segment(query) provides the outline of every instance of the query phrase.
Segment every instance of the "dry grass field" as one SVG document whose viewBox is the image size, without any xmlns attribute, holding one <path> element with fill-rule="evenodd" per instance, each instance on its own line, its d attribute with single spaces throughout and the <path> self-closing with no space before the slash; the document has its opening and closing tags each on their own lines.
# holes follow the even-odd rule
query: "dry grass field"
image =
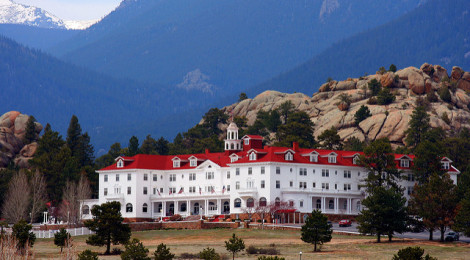
<svg viewBox="0 0 470 260">
<path fill-rule="evenodd" d="M 302 259 L 390 259 L 399 249 L 409 246 L 419 246 L 425 249 L 425 252 L 439 259 L 469 259 L 470 245 L 463 243 L 442 243 L 419 240 L 396 240 L 391 243 L 386 242 L 378 244 L 372 237 L 334 235 L 332 241 L 324 245 L 321 252 L 313 253 L 313 245 L 300 241 L 300 231 L 296 231 L 240 229 L 235 230 L 223 229 L 215 229 L 211 230 L 160 230 L 140 232 L 134 232 L 132 236 L 140 239 L 149 250 L 152 255 L 159 243 L 166 243 L 177 257 L 184 253 L 196 254 L 204 248 L 209 247 L 215 248 L 216 252 L 230 256 L 224 246 L 224 242 L 234 233 L 245 241 L 246 248 L 251 245 L 263 248 L 276 247 L 280 252 L 281 256 L 287 259 L 299 259 L 299 252 L 303 252 Z M 60 251 L 53 243 L 53 239 L 39 239 L 34 246 L 35 259 L 57 259 Z M 75 251 L 80 252 L 86 248 L 96 252 L 103 253 L 106 249 L 88 246 L 85 242 L 86 236 L 74 238 Z M 257 259 L 257 255 L 248 255 L 245 251 L 237 255 L 236 259 Z M 120 256 L 100 256 L 100 259 L 120 259 Z M 119 248 L 123 249 L 123 246 L 113 246 Z"/>
</svg>

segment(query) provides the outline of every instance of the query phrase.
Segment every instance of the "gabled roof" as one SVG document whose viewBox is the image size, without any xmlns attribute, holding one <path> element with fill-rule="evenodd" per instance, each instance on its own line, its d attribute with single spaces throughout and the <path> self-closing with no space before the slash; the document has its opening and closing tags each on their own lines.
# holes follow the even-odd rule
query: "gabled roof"
<svg viewBox="0 0 470 260">
<path fill-rule="evenodd" d="M 261 140 L 265 139 L 261 136 L 257 135 L 246 135 L 241 138 L 242 139 L 248 139 L 246 138 L 250 139 Z"/>
</svg>

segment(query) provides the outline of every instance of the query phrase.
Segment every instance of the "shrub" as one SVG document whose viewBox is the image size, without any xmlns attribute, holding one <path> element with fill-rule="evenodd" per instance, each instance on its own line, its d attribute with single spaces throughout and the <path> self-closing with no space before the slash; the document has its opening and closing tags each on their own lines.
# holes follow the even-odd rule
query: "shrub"
<svg viewBox="0 0 470 260">
<path fill-rule="evenodd" d="M 445 112 L 443 112 L 442 116 L 441 114 L 441 118 L 446 124 L 450 125 L 451 123 L 450 119 L 449 118 L 447 113 Z"/>
<path fill-rule="evenodd" d="M 364 105 L 362 105 L 359 110 L 358 109 L 354 116 L 355 120 L 355 124 L 357 125 L 361 122 L 367 118 L 371 116 L 371 115 L 370 111 L 368 107 Z"/>
<path fill-rule="evenodd" d="M 258 260 L 285 260 L 285 258 L 276 256 L 262 256 L 258 257 Z"/>
<path fill-rule="evenodd" d="M 396 98 L 394 94 L 392 94 L 388 88 L 382 88 L 384 89 L 380 90 L 377 96 L 377 104 L 382 105 L 386 105 L 390 104 L 394 102 Z"/>
<path fill-rule="evenodd" d="M 171 221 L 180 221 L 182 220 L 182 216 L 178 214 L 176 214 L 172 216 L 168 219 Z"/>
<path fill-rule="evenodd" d="M 210 248 L 208 247 L 204 249 L 199 253 L 199 257 L 200 259 L 209 260 L 219 260 L 220 258 L 219 254 L 216 253 L 214 248 Z"/>
<path fill-rule="evenodd" d="M 78 255 L 78 260 L 98 260 L 98 254 L 88 249 L 83 251 L 79 254 Z"/>
<path fill-rule="evenodd" d="M 120 255 L 122 254 L 122 250 L 119 248 L 113 248 L 110 254 L 113 255 Z"/>
<path fill-rule="evenodd" d="M 250 245 L 246 250 L 247 254 L 257 254 L 258 252 L 258 248 L 254 247 L 256 246 Z"/>
<path fill-rule="evenodd" d="M 382 87 L 380 83 L 380 82 L 377 81 L 377 79 L 373 79 L 368 83 L 368 87 L 372 94 L 372 96 L 376 96 L 380 91 Z"/>
<path fill-rule="evenodd" d="M 31 231 L 32 227 L 32 225 L 28 225 L 26 221 L 22 219 L 12 227 L 12 234 L 15 238 L 17 241 L 17 246 L 18 250 L 23 250 L 27 247 L 25 246 L 32 247 L 33 247 L 36 238 L 35 234 Z"/>
<path fill-rule="evenodd" d="M 438 102 L 438 98 L 434 91 L 431 91 L 426 94 L 426 99 L 431 103 L 433 103 Z"/>
<path fill-rule="evenodd" d="M 444 102 L 449 102 L 447 103 L 451 102 L 451 94 L 448 87 L 446 86 L 441 87 L 438 91 L 438 93 L 440 97 Z"/>
<path fill-rule="evenodd" d="M 423 257 L 424 251 L 425 250 L 418 247 L 408 247 L 406 248 L 400 249 L 397 254 L 393 256 L 392 260 L 419 260 L 423 259 L 428 260 L 436 260 L 436 258 L 430 257 L 428 253 L 425 257 Z"/>
<path fill-rule="evenodd" d="M 160 244 L 159 244 L 156 251 L 154 252 L 155 260 L 171 260 L 173 259 L 175 255 L 170 253 L 170 248 L 166 248 L 168 247 L 164 244 L 162 243 Z"/>
<path fill-rule="evenodd" d="M 391 64 L 388 71 L 392 72 L 396 72 L 397 71 L 397 67 L 393 64 Z"/>
<path fill-rule="evenodd" d="M 382 68 L 381 66 L 377 72 L 377 74 L 383 75 L 384 74 L 387 72 L 385 68 L 382 66 Z"/>
<path fill-rule="evenodd" d="M 377 104 L 377 100 L 376 97 L 372 97 L 368 99 L 367 104 L 372 105 L 376 105 Z"/>
<path fill-rule="evenodd" d="M 199 254 L 186 253 L 182 253 L 179 258 L 182 259 L 195 259 L 199 258 Z"/>
<path fill-rule="evenodd" d="M 124 260 L 150 260 L 150 256 L 149 258 L 148 255 L 149 250 L 143 246 L 142 241 L 141 243 L 138 239 L 134 238 L 134 239 L 125 245 L 125 250 L 121 255 L 121 259 Z"/>
</svg>

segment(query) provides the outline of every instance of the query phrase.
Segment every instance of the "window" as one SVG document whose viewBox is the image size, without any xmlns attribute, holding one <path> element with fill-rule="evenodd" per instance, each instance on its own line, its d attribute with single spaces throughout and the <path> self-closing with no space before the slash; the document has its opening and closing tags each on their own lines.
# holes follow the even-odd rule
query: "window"
<svg viewBox="0 0 470 260">
<path fill-rule="evenodd" d="M 236 168 L 236 174 L 237 176 L 240 175 L 240 168 Z"/>
<path fill-rule="evenodd" d="M 289 202 L 289 206 L 292 207 L 294 207 L 295 203 L 294 205 L 294 201 L 290 200 Z"/>
<path fill-rule="evenodd" d="M 153 195 L 156 195 L 157 188 L 153 188 Z"/>
<path fill-rule="evenodd" d="M 313 189 L 314 188 L 316 188 L 316 183 L 314 181 L 312 184 Z"/>
<path fill-rule="evenodd" d="M 343 205 L 343 209 L 346 210 L 347 208 L 347 201 L 348 200 L 344 201 Z"/>
<path fill-rule="evenodd" d="M 240 183 L 238 180 L 236 183 L 236 190 L 239 190 L 240 188 Z"/>
<path fill-rule="evenodd" d="M 304 202 L 302 201 L 304 200 L 300 200 L 299 203 L 299 207 L 303 207 Z"/>
<path fill-rule="evenodd" d="M 230 189 L 230 185 L 227 185 L 227 190 L 229 193 Z"/>
<path fill-rule="evenodd" d="M 415 187 L 411 186 L 408 186 L 407 189 L 407 194 L 410 195 L 413 193 L 413 188 Z"/>
<path fill-rule="evenodd" d="M 148 174 L 144 174 L 143 179 L 145 181 L 149 180 L 148 179 Z"/>
<path fill-rule="evenodd" d="M 253 198 L 249 198 L 248 200 L 247 198 L 247 207 L 249 208 L 253 208 L 254 206 L 254 199 Z"/>
<path fill-rule="evenodd" d="M 169 177 L 169 181 L 171 182 L 175 182 L 176 180 L 176 174 L 170 174 Z"/>
<path fill-rule="evenodd" d="M 117 162 L 117 166 L 118 168 L 122 168 L 124 165 L 122 160 L 120 160 Z"/>
<path fill-rule="evenodd" d="M 187 204 L 186 203 L 182 203 L 180 206 L 180 211 L 182 212 L 186 212 L 187 208 Z"/>
<path fill-rule="evenodd" d="M 249 140 L 247 137 L 244 141 L 244 145 L 249 145 Z"/>
<path fill-rule="evenodd" d="M 265 168 L 263 165 L 261 168 L 261 174 L 265 174 Z"/>
<path fill-rule="evenodd" d="M 443 169 L 448 170 L 450 169 L 450 163 L 448 162 L 443 162 Z"/>
<path fill-rule="evenodd" d="M 108 189 L 106 188 L 104 188 L 104 196 L 107 196 L 108 194 Z"/>
<path fill-rule="evenodd" d="M 116 174 L 116 182 L 119 182 L 120 178 L 119 174 Z"/>
<path fill-rule="evenodd" d="M 278 197 L 276 197 L 275 202 L 275 206 L 280 206 L 280 198 Z"/>
<path fill-rule="evenodd" d="M 248 175 L 252 175 L 252 167 L 249 167 L 248 170 Z"/>
<path fill-rule="evenodd" d="M 209 179 L 214 179 L 214 172 L 206 172 L 206 179 L 211 180 Z"/>
<path fill-rule="evenodd" d="M 293 181 L 290 181 L 289 186 L 292 187 L 293 187 Z"/>
<path fill-rule="evenodd" d="M 317 199 L 316 204 L 316 209 L 321 209 L 321 200 L 319 199 Z"/>
<path fill-rule="evenodd" d="M 246 187 L 249 188 L 254 188 L 254 181 L 252 180 L 248 180 L 246 183 Z"/>
<path fill-rule="evenodd" d="M 175 168 L 179 168 L 180 166 L 180 160 L 174 160 L 173 163 L 173 167 Z"/>
<path fill-rule="evenodd" d="M 276 167 L 276 174 L 280 174 L 280 172 L 281 174 L 280 167 Z"/>
<path fill-rule="evenodd" d="M 226 177 L 227 175 L 227 179 L 230 179 L 230 171 L 228 171 Z"/>
<path fill-rule="evenodd" d="M 205 192 L 210 192 L 214 191 L 214 187 L 212 186 L 205 186 Z"/>
<path fill-rule="evenodd" d="M 171 194 L 175 194 L 176 192 L 176 187 L 170 187 L 169 190 L 170 195 Z"/>
<path fill-rule="evenodd" d="M 344 173 L 344 178 L 351 178 L 351 171 L 349 170 L 345 170 Z"/>
<path fill-rule="evenodd" d="M 328 203 L 329 209 L 334 209 L 334 201 L 333 200 L 329 200 L 329 205 Z"/>
<path fill-rule="evenodd" d="M 132 176 L 131 174 L 127 174 L 127 179 L 129 182 L 130 180 L 131 182 Z"/>
<path fill-rule="evenodd" d="M 261 181 L 260 187 L 263 189 L 265 188 L 265 182 L 266 181 L 262 180 Z"/>
<path fill-rule="evenodd" d="M 143 187 L 143 194 L 146 195 L 148 194 L 148 188 L 147 187 Z"/>
<path fill-rule="evenodd" d="M 240 208 L 241 206 L 241 199 L 238 198 L 234 200 L 234 207 L 236 208 Z"/>
<path fill-rule="evenodd" d="M 104 182 L 108 182 L 108 175 L 104 175 Z"/>
<path fill-rule="evenodd" d="M 401 159 L 403 160 L 400 160 L 400 167 L 405 168 L 409 168 L 409 160 L 405 159 Z"/>
<path fill-rule="evenodd" d="M 329 190 L 329 183 L 322 183 L 322 189 Z"/>
<path fill-rule="evenodd" d="M 329 177 L 329 169 L 322 169 L 322 177 Z"/>
<path fill-rule="evenodd" d="M 335 155 L 331 155 L 329 156 L 328 157 L 328 162 L 331 163 L 336 163 L 336 156 Z"/>
<path fill-rule="evenodd" d="M 293 154 L 289 152 L 288 151 L 285 155 L 285 160 L 288 161 L 293 161 Z"/>
<path fill-rule="evenodd" d="M 133 212 L 133 207 L 131 203 L 127 203 L 129 204 L 126 204 L 126 212 L 130 213 Z"/>
<path fill-rule="evenodd" d="M 84 205 L 82 208 L 82 214 L 84 215 L 88 215 L 90 213 L 90 209 L 88 205 Z"/>
<path fill-rule="evenodd" d="M 306 189 L 307 187 L 307 183 L 305 182 L 299 182 L 299 188 L 302 189 Z"/>
<path fill-rule="evenodd" d="M 144 203 L 142 208 L 142 212 L 145 213 L 147 213 L 148 209 L 148 205 L 145 203 Z"/>
<path fill-rule="evenodd" d="M 358 156 L 355 156 L 353 159 L 353 163 L 354 165 L 358 165 L 360 161 L 360 160 Z"/>
<path fill-rule="evenodd" d="M 196 187 L 194 186 L 190 187 L 189 188 L 189 193 L 195 193 L 196 191 Z"/>
<path fill-rule="evenodd" d="M 257 153 L 254 152 L 250 153 L 249 158 L 250 161 L 256 160 L 257 158 L 256 154 Z"/>
<path fill-rule="evenodd" d="M 115 187 L 114 190 L 114 194 L 121 194 L 121 188 L 119 187 Z"/>
<path fill-rule="evenodd" d="M 307 176 L 307 169 L 305 168 L 300 168 L 299 173 L 300 176 Z"/>
<path fill-rule="evenodd" d="M 153 176 L 153 181 L 157 181 L 158 179 L 158 178 L 157 174 L 153 174 L 152 178 Z"/>
<path fill-rule="evenodd" d="M 195 159 L 191 159 L 190 162 L 190 167 L 196 167 L 197 165 L 197 160 Z"/>
<path fill-rule="evenodd" d="M 195 181 L 196 179 L 196 174 L 194 173 L 190 173 L 189 176 L 189 181 Z"/>
<path fill-rule="evenodd" d="M 351 190 L 351 184 L 344 184 L 344 190 L 347 191 Z"/>
<path fill-rule="evenodd" d="M 127 194 L 130 195 L 131 193 L 131 187 L 127 187 Z"/>
<path fill-rule="evenodd" d="M 408 174 L 408 181 L 415 181 L 415 178 L 413 174 Z"/>
<path fill-rule="evenodd" d="M 335 184 L 335 190 L 339 189 L 337 188 L 337 184 Z"/>
<path fill-rule="evenodd" d="M 276 182 L 276 189 L 280 189 L 280 182 L 278 179 Z"/>
<path fill-rule="evenodd" d="M 317 154 L 314 154 L 310 155 L 310 162 L 318 162 L 318 155 Z"/>
<path fill-rule="evenodd" d="M 261 207 L 266 206 L 267 206 L 267 201 L 265 197 L 261 197 L 259 200 L 259 206 L 263 206 Z"/>
</svg>

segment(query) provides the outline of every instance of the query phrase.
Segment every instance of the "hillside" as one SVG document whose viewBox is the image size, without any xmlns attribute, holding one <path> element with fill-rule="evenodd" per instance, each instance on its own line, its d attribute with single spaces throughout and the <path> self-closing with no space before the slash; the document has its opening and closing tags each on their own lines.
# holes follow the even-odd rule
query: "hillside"
<svg viewBox="0 0 470 260">
<path fill-rule="evenodd" d="M 0 35 L 13 39 L 17 42 L 22 44 L 31 48 L 45 50 L 50 48 L 72 37 L 77 34 L 78 30 L 69 30 L 50 28 L 42 28 L 33 26 L 17 24 L 0 24 Z"/>
<path fill-rule="evenodd" d="M 281 0 L 270 1 L 232 0 L 227 1 L 211 0 L 144 0 L 134 1 L 128 0 L 99 23 L 60 45 L 50 49 L 54 54 L 68 61 L 117 77 L 124 77 L 146 82 L 158 82 L 162 84 L 185 89 L 194 89 L 204 92 L 209 91 L 218 96 L 238 94 L 240 90 L 248 86 L 260 83 L 305 61 L 337 41 L 354 34 L 383 24 L 417 7 L 421 0 L 401 0 L 392 2 L 384 0 L 361 0 L 357 1 L 339 0 L 310 1 L 300 0 L 285 1 Z M 187 77 L 194 78 L 198 84 L 188 84 Z M 365 17 L 359 13 L 368 13 Z"/>
<path fill-rule="evenodd" d="M 335 127 L 343 141 L 351 137 L 356 137 L 362 141 L 366 140 L 371 141 L 385 136 L 395 145 L 403 145 L 406 131 L 410 118 L 418 97 L 426 99 L 430 96 L 435 96 L 436 100 L 430 103 L 428 109 L 431 119 L 430 123 L 432 127 L 440 127 L 449 132 L 452 131 L 456 132 L 465 127 L 470 128 L 470 97 L 468 93 L 470 89 L 470 74 L 455 66 L 449 75 L 446 69 L 438 65 L 423 64 L 420 69 L 409 67 L 395 72 L 388 72 L 382 75 L 376 74 L 359 78 L 351 78 L 345 81 L 332 81 L 321 86 L 319 91 L 311 96 L 300 93 L 288 94 L 272 91 L 263 92 L 254 98 L 245 100 L 223 108 L 226 114 L 237 116 L 245 116 L 248 120 L 248 125 L 253 125 L 259 110 L 269 111 L 277 108 L 286 101 L 291 101 L 297 110 L 306 111 L 315 125 L 314 135 L 318 137 L 323 131 Z M 371 90 L 364 90 L 374 78 L 392 92 L 396 99 L 392 104 L 384 105 L 368 104 Z M 368 106 L 371 116 L 356 125 L 354 115 L 362 105 Z M 455 92 L 450 91 L 450 100 L 444 102 L 439 94 L 443 86 L 454 88 Z M 351 101 L 349 107 L 343 107 L 338 104 L 340 95 L 348 94 Z M 446 77 L 450 77 L 450 82 L 445 84 Z"/>
<path fill-rule="evenodd" d="M 452 0 L 448 1 L 431 0 L 409 13 L 386 24 L 343 40 L 335 44 L 303 64 L 268 81 L 247 90 L 250 95 L 256 94 L 268 89 L 284 92 L 296 91 L 310 93 L 317 91 L 319 86 L 330 77 L 340 80 L 353 76 L 360 76 L 366 73 L 375 73 L 379 67 L 394 64 L 399 67 L 418 66 L 426 62 L 440 64 L 450 70 L 452 65 L 459 66 L 465 69 L 470 69 L 470 2 L 465 0 Z"/>
</svg>

